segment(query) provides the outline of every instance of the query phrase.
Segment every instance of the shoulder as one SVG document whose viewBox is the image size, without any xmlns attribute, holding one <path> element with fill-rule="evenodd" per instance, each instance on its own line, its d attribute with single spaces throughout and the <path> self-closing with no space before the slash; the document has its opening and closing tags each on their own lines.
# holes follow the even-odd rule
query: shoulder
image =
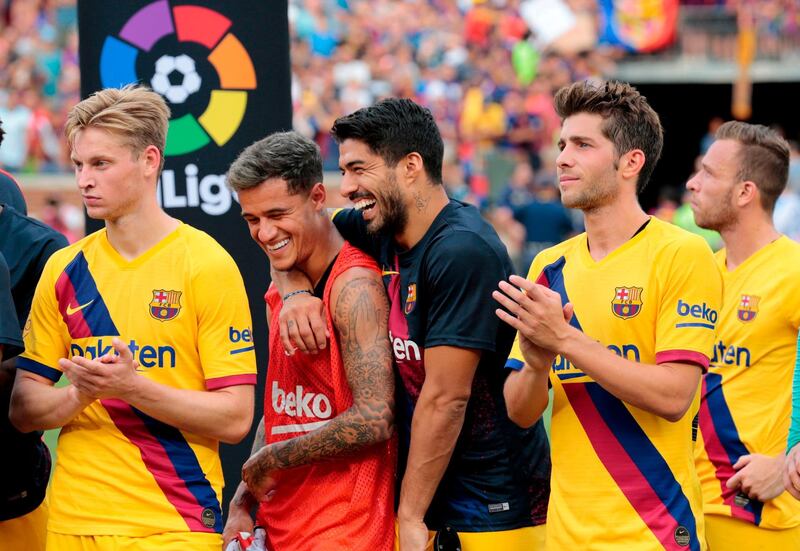
<svg viewBox="0 0 800 551">
<path fill-rule="evenodd" d="M 329 307 L 334 324 L 341 330 L 343 324 L 347 325 L 359 318 L 371 312 L 372 316 L 383 311 L 388 314 L 388 301 L 380 275 L 376 270 L 361 266 L 354 266 L 346 269 L 339 274 L 331 285 Z"/>
<path fill-rule="evenodd" d="M 506 248 L 492 226 L 483 218 L 475 207 L 456 201 L 451 201 L 447 211 L 436 228 L 428 247 L 427 256 L 441 257 L 445 256 L 457 260 L 499 259 L 504 260 L 508 257 Z"/>
<path fill-rule="evenodd" d="M 91 233 L 80 240 L 57 250 L 51 255 L 47 261 L 45 270 L 62 270 L 81 253 L 85 254 L 98 246 L 99 239 L 105 238 L 105 229 Z"/>
<path fill-rule="evenodd" d="M 26 215 L 13 208 L 7 207 L 3 209 L 3 216 L 8 215 L 11 226 L 17 242 L 29 246 L 33 243 L 53 243 L 58 249 L 68 245 L 68 241 L 63 235 L 42 222 Z"/>
<path fill-rule="evenodd" d="M 545 249 L 539 252 L 533 260 L 529 269 L 528 278 L 536 278 L 543 269 L 563 258 L 567 259 L 580 250 L 578 248 L 586 246 L 586 234 L 582 233 L 567 240 Z"/>
<path fill-rule="evenodd" d="M 380 274 L 377 270 L 363 266 L 352 266 L 345 269 L 336 276 L 331 286 L 331 303 L 335 306 L 339 297 L 344 293 L 367 293 L 371 296 L 376 290 L 380 295 L 385 294 Z"/>
<path fill-rule="evenodd" d="M 577 251 L 580 246 L 585 246 L 586 240 L 586 233 L 582 233 L 541 251 L 537 257 L 541 256 L 542 260 L 546 261 L 549 263 L 554 261 L 563 256 L 568 256 Z"/>
<path fill-rule="evenodd" d="M 652 229 L 646 235 L 658 256 L 672 256 L 695 257 L 709 260 L 715 262 L 714 254 L 706 241 L 700 236 L 674 225 L 655 218 L 651 218 Z"/>
<path fill-rule="evenodd" d="M 775 242 L 776 246 L 769 262 L 774 262 L 774 265 L 781 266 L 781 271 L 786 270 L 792 279 L 800 274 L 800 243 L 797 242 L 784 235 L 783 235 Z"/>
<path fill-rule="evenodd" d="M 692 247 L 699 247 L 707 251 L 711 250 L 706 241 L 700 236 L 685 229 L 659 219 L 655 217 L 651 217 L 649 233 L 649 238 L 665 248 L 671 248 L 687 246 Z"/>
<path fill-rule="evenodd" d="M 235 266 L 235 262 L 229 253 L 211 236 L 207 233 L 203 231 L 186 224 L 181 224 L 177 230 L 179 232 L 178 239 L 182 246 L 184 247 L 193 267 L 197 269 L 214 271 L 228 269 Z"/>
</svg>

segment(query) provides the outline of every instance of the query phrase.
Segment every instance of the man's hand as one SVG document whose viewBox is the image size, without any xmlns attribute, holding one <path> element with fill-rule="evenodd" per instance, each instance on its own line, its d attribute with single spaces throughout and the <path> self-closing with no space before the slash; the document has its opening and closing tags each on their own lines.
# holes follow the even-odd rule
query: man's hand
<svg viewBox="0 0 800 551">
<path fill-rule="evenodd" d="M 573 306 L 568 303 L 562 307 L 560 294 L 519 276 L 511 275 L 509 282 L 501 281 L 499 285 L 501 291 L 493 291 L 493 297 L 508 310 L 496 309 L 496 316 L 519 331 L 521 349 L 529 366 L 533 367 L 549 367 L 558 350 L 559 344 L 570 329 L 569 323 L 574 313 Z"/>
<path fill-rule="evenodd" d="M 409 520 L 398 519 L 399 547 L 400 551 L 425 551 L 430 538 L 428 529 L 424 522 L 420 520 L 415 521 Z"/>
<path fill-rule="evenodd" d="M 275 479 L 270 475 L 274 468 L 269 446 L 264 446 L 247 460 L 242 469 L 242 480 L 247 486 L 249 492 L 258 502 L 268 501 L 273 497 L 276 484 Z"/>
<path fill-rule="evenodd" d="M 117 398 L 125 400 L 127 396 L 135 390 L 138 376 L 136 372 L 137 365 L 127 344 L 120 339 L 115 337 L 111 342 L 117 354 L 108 354 L 98 359 L 93 360 L 75 355 L 71 360 L 63 358 L 59 360 L 59 366 L 72 384 L 84 396 L 77 395 L 82 403 L 90 397 L 94 399 L 111 398 Z"/>
<path fill-rule="evenodd" d="M 796 499 L 800 500 L 800 445 L 795 445 L 790 451 L 786 458 L 783 473 L 783 480 L 785 488 Z"/>
<path fill-rule="evenodd" d="M 248 504 L 244 503 L 240 503 L 234 498 L 229 505 L 229 509 L 223 533 L 223 545 L 222 550 L 226 549 L 230 542 L 237 536 L 239 532 L 248 532 L 252 534 L 254 531 L 254 522 L 252 518 Z"/>
<path fill-rule="evenodd" d="M 292 355 L 297 350 L 302 352 L 315 354 L 326 347 L 326 342 L 330 335 L 327 327 L 324 309 L 322 301 L 316 297 L 305 293 L 301 293 L 288 298 L 282 305 L 279 317 L 280 338 L 287 355 Z"/>
<path fill-rule="evenodd" d="M 784 458 L 782 454 L 775 457 L 759 454 L 749 454 L 741 457 L 732 467 L 738 472 L 727 481 L 726 486 L 732 489 L 738 489 L 752 499 L 756 499 L 762 502 L 773 499 L 782 493 L 784 489 L 784 484 L 782 476 L 784 468 Z"/>
</svg>

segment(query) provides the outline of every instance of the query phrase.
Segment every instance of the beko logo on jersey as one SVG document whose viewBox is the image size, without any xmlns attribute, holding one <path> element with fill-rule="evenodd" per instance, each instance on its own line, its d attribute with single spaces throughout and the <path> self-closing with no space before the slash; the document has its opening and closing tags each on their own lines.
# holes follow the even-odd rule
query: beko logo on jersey
<svg viewBox="0 0 800 551">
<path fill-rule="evenodd" d="M 702 321 L 694 322 L 685 322 L 677 323 L 675 327 L 704 327 L 714 329 L 714 324 L 716 324 L 718 317 L 717 311 L 709 307 L 706 303 L 698 304 L 689 304 L 679 299 L 677 307 L 677 314 L 681 317 L 689 317 Z"/>
<path fill-rule="evenodd" d="M 176 350 L 171 346 L 165 345 L 163 346 L 141 345 L 132 339 L 128 344 L 134 360 L 138 361 L 141 366 L 146 368 L 161 367 L 176 368 Z M 79 356 L 91 359 L 96 359 L 105 355 L 115 353 L 110 337 L 105 343 L 101 337 L 95 345 L 88 345 L 84 347 L 74 343 L 70 344 L 70 354 L 73 356 Z"/>
<path fill-rule="evenodd" d="M 252 334 L 249 328 L 246 328 L 242 330 L 239 330 L 230 325 L 229 330 L 229 339 L 231 343 L 245 342 L 249 343 L 253 342 Z"/>
<path fill-rule="evenodd" d="M 751 361 L 751 351 L 746 347 L 742 347 L 734 345 L 725 345 L 723 341 L 719 341 L 714 345 L 713 356 L 711 363 L 714 365 L 722 365 L 750 367 Z"/>
<path fill-rule="evenodd" d="M 395 358 L 399 360 L 410 360 L 421 361 L 421 355 L 419 347 L 413 340 L 399 338 L 392 335 L 391 331 L 389 331 L 389 337 L 392 344 L 392 347 Z"/>
<path fill-rule="evenodd" d="M 277 381 L 273 381 L 271 393 L 271 401 L 273 409 L 276 413 L 280 414 L 284 413 L 289 416 L 294 417 L 304 417 L 326 419 L 330 417 L 332 413 L 332 407 L 328 397 L 321 393 L 306 392 L 302 385 L 296 385 L 294 392 L 287 392 L 280 388 Z"/>
</svg>

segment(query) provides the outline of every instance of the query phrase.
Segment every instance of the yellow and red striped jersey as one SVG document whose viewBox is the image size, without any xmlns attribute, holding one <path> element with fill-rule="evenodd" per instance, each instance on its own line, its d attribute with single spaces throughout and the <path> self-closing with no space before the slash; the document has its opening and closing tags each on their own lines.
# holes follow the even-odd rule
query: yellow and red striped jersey
<svg viewBox="0 0 800 551">
<path fill-rule="evenodd" d="M 231 257 L 209 235 L 183 224 L 140 257 L 128 262 L 111 247 L 104 229 L 51 256 L 38 285 L 24 336 L 26 350 L 16 366 L 56 381 L 61 377 L 58 358 L 77 356 L 96 358 L 112 351 L 111 340 L 116 335 L 129 344 L 142 376 L 171 387 L 203 391 L 243 384 L 255 384 L 255 360 L 249 308 L 241 276 Z M 223 479 L 216 440 L 169 426 L 119 399 L 96 400 L 62 428 L 58 444 L 57 462 L 50 492 L 49 530 L 65 534 L 143 536 L 164 532 L 222 532 L 222 514 L 220 504 Z"/>
<path fill-rule="evenodd" d="M 554 549 L 638 549 L 699 550 L 705 548 L 700 488 L 693 464 L 692 421 L 698 409 L 699 397 L 680 421 L 674 423 L 619 400 L 560 355 L 553 362 L 550 375 L 553 392 L 551 441 L 553 467 L 547 525 L 547 546 Z M 592 260 L 585 233 L 536 255 L 527 277 L 560 293 L 563 303 L 571 302 L 575 308 L 571 324 L 622 357 L 646 364 L 670 362 L 692 363 L 706 369 L 721 297 L 720 277 L 708 245 L 698 237 L 652 217 L 644 229 L 600 261 Z M 520 370 L 524 361 L 517 341 L 506 367 Z"/>
<path fill-rule="evenodd" d="M 710 369 L 704 378 L 699 422 L 700 434 L 696 451 L 696 464 L 703 491 L 705 513 L 734 517 L 769 529 L 785 529 L 800 525 L 800 503 L 786 492 L 774 499 L 763 503 L 727 488 L 726 483 L 735 472 L 733 466 L 741 456 L 754 453 L 775 456 L 784 454 L 789 427 L 792 380 L 798 330 L 800 326 L 800 245 L 783 236 L 758 251 L 733 270 L 727 270 L 725 249 L 717 252 L 716 259 L 723 278 L 724 295 Z"/>
</svg>

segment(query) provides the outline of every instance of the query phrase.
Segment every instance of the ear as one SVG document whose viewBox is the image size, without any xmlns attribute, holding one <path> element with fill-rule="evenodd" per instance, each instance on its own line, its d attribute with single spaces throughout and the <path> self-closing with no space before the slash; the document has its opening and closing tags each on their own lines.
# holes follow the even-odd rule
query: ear
<svg viewBox="0 0 800 551">
<path fill-rule="evenodd" d="M 315 211 L 322 211 L 325 207 L 326 200 L 327 196 L 327 191 L 323 183 L 317 181 L 312 188 L 309 193 L 309 199 L 314 206 Z"/>
<path fill-rule="evenodd" d="M 736 205 L 742 207 L 752 203 L 760 203 L 760 192 L 757 185 L 751 181 L 743 181 L 736 184 L 736 189 L 734 194 Z"/>
<path fill-rule="evenodd" d="M 424 163 L 420 154 L 416 152 L 411 152 L 403 159 L 399 163 L 401 170 L 399 176 L 409 183 L 415 181 L 424 175 Z"/>
<path fill-rule="evenodd" d="M 141 154 L 141 158 L 144 160 L 145 166 L 145 173 L 148 177 L 153 174 L 157 175 L 159 170 L 162 156 L 161 153 L 155 145 L 148 145 Z"/>
<path fill-rule="evenodd" d="M 639 149 L 634 149 L 620 156 L 618 169 L 623 177 L 627 180 L 636 178 L 642 170 L 646 160 L 644 152 Z"/>
</svg>

